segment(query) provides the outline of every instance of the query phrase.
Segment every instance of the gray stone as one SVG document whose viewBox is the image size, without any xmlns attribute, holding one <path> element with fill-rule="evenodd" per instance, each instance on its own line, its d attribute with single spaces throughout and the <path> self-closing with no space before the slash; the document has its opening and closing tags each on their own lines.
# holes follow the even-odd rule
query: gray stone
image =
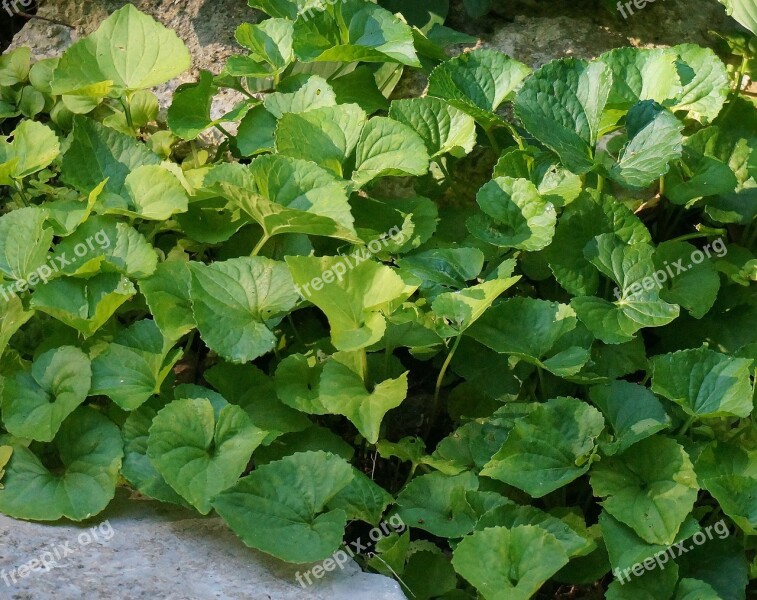
<svg viewBox="0 0 757 600">
<path fill-rule="evenodd" d="M 311 565 L 290 565 L 248 548 L 217 517 L 204 518 L 184 509 L 146 500 L 129 500 L 122 491 L 106 511 L 85 524 L 61 523 L 47 524 L 18 521 L 0 515 L 0 598 L 10 600 L 140 599 L 193 600 L 406 600 L 398 583 L 386 577 L 362 572 L 356 563 L 350 561 L 343 570 L 332 571 L 304 589 L 297 581 L 296 572 L 307 572 Z M 52 568 L 39 567 L 20 579 L 18 568 L 35 560 L 48 560 Z"/>
</svg>

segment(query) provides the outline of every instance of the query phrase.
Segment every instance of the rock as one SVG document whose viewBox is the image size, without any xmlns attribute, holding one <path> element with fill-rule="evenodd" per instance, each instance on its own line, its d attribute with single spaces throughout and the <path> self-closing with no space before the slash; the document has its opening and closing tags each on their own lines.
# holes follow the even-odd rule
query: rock
<svg viewBox="0 0 757 600">
<path fill-rule="evenodd" d="M 83 598 L 164 598 L 168 600 L 353 600 L 407 600 L 396 582 L 383 576 L 363 573 L 353 561 L 304 588 L 297 582 L 296 573 L 309 571 L 310 565 L 290 565 L 248 548 L 217 518 L 204 518 L 181 508 L 146 500 L 130 500 L 121 492 L 107 510 L 86 524 L 58 523 L 53 525 L 18 521 L 0 515 L 0 598 L 11 600 L 54 597 L 58 600 L 79 600 Z M 40 566 L 21 579 L 18 568 L 35 559 L 46 562 L 50 569 Z"/>
</svg>

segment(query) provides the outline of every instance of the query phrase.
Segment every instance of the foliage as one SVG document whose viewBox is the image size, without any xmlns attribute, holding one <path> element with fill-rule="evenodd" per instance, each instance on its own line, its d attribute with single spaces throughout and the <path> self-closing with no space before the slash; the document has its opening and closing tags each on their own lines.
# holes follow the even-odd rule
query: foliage
<svg viewBox="0 0 757 600">
<path fill-rule="evenodd" d="M 152 498 L 219 514 L 247 545 L 294 563 L 324 560 L 352 533 L 392 515 L 411 528 L 380 540 L 367 566 L 400 579 L 410 596 L 453 599 L 553 597 L 562 583 L 612 598 L 746 598 L 748 578 L 757 576 L 755 373 L 757 361 L 757 110 L 740 85 L 755 64 L 754 37 L 723 36 L 725 62 L 711 50 L 688 44 L 666 49 L 616 49 L 590 61 L 562 58 L 535 70 L 494 50 L 471 50 L 449 59 L 444 47 L 471 40 L 444 27 L 444 3 L 347 0 L 318 7 L 298 0 L 250 0 L 272 18 L 236 31 L 243 53 L 230 59 L 222 71 L 179 86 L 162 124 L 152 89 L 191 66 L 185 46 L 174 34 L 129 4 L 58 58 L 34 62 L 23 48 L 0 58 L 0 183 L 4 200 L 0 224 L 0 512 L 24 520 L 86 519 L 105 509 L 120 481 Z M 610 578 L 723 519 L 729 534 L 625 584 Z M 410 68 L 429 75 L 427 96 L 389 101 L 396 82 Z M 227 115 L 211 118 L 212 99 L 227 87 L 245 98 Z M 724 2 L 754 32 L 751 2 Z M 224 137 L 217 149 L 202 144 L 211 130 Z"/>
</svg>

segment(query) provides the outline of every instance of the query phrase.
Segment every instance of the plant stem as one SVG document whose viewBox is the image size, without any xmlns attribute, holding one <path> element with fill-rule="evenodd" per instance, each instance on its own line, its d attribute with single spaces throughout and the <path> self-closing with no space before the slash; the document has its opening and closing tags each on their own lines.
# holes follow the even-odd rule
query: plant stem
<svg viewBox="0 0 757 600">
<path fill-rule="evenodd" d="M 660 198 L 663 198 L 665 194 L 665 179 L 662 175 L 659 179 L 659 194 Z"/>
<path fill-rule="evenodd" d="M 605 182 L 605 180 L 604 176 L 600 175 L 598 175 L 596 191 L 600 194 L 604 193 L 603 192 Z"/>
<path fill-rule="evenodd" d="M 684 235 L 668 240 L 670 242 L 680 242 L 695 239 L 710 237 L 711 234 L 707 233 L 699 232 L 695 232 L 697 233 L 692 233 Z"/>
<path fill-rule="evenodd" d="M 134 126 L 128 98 L 120 97 L 119 100 L 124 110 L 125 116 L 129 129 L 133 131 L 135 130 Z"/>
<path fill-rule="evenodd" d="M 30 202 L 28 197 L 24 191 L 22 181 L 14 179 L 15 186 L 19 194 L 21 200 L 24 206 L 26 207 L 30 206 Z"/>
<path fill-rule="evenodd" d="M 441 387 L 448 368 L 462 338 L 462 334 L 458 334 L 442 366 L 436 381 L 435 389 L 432 406 L 427 427 L 427 435 L 430 430 L 437 417 L 439 406 L 439 399 Z"/>
<path fill-rule="evenodd" d="M 252 251 L 250 256 L 257 256 L 267 242 L 270 240 L 271 236 L 265 232 Z"/>
<path fill-rule="evenodd" d="M 498 157 L 501 151 L 491 129 L 486 127 L 484 130 L 486 135 L 493 150 Z"/>
<path fill-rule="evenodd" d="M 514 126 L 510 122 L 505 121 L 505 126 L 508 130 L 511 135 L 518 146 L 520 150 L 525 150 L 525 144 L 523 139 Z"/>
<path fill-rule="evenodd" d="M 697 416 L 690 416 L 684 424 L 679 431 L 677 435 L 681 436 L 687 433 L 692 424 L 697 420 Z"/>
<path fill-rule="evenodd" d="M 232 138 L 233 136 L 221 125 L 216 123 L 215 127 L 228 138 Z"/>
</svg>

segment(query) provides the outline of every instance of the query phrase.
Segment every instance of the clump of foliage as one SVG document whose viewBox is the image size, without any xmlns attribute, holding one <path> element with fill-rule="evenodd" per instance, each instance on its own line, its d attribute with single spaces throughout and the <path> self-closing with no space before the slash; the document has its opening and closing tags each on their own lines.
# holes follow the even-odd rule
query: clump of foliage
<svg viewBox="0 0 757 600">
<path fill-rule="evenodd" d="M 757 357 L 757 112 L 740 79 L 754 65 L 754 38 L 729 37 L 729 68 L 712 50 L 688 44 L 666 49 L 616 49 L 591 61 L 563 58 L 535 70 L 495 50 L 474 50 L 448 60 L 443 47 L 467 40 L 436 21 L 417 26 L 371 1 L 346 0 L 309 12 L 291 0 L 250 0 L 272 17 L 236 31 L 243 53 L 230 59 L 220 76 L 201 71 L 198 82 L 179 86 L 162 127 L 152 89 L 190 68 L 189 53 L 176 35 L 128 4 L 58 58 L 33 62 L 23 48 L 0 58 L 0 109 L 9 137 L 0 142 L 0 178 L 4 202 L 0 225 L 1 513 L 25 520 L 89 519 L 106 508 L 120 483 L 158 500 L 219 514 L 248 545 L 285 560 L 300 563 L 325 559 L 360 528 L 397 514 L 410 528 L 380 540 L 366 565 L 400 579 L 413 598 L 552 598 L 562 587 L 609 598 L 745 598 L 749 580 L 757 576 L 757 428 L 754 422 L 754 380 Z M 611 577 L 723 520 L 730 531 L 622 584 Z M 406 68 L 430 74 L 426 96 L 388 102 L 388 98 Z M 213 97 L 227 87 L 245 98 L 229 114 L 212 116 Z M 225 136 L 213 150 L 196 141 L 212 128 Z M 733 12 L 754 33 L 753 12 Z"/>
</svg>

